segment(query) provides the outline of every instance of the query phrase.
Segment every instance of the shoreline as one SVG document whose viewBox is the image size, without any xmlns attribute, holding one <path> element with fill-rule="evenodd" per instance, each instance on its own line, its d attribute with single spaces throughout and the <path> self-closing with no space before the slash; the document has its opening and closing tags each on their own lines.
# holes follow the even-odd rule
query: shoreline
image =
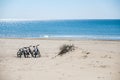
<svg viewBox="0 0 120 80">
<path fill-rule="evenodd" d="M 1 39 L 19 39 L 32 40 L 66 40 L 79 41 L 79 40 L 82 41 L 120 41 L 120 40 L 115 39 L 117 40 L 111 39 L 89 39 L 77 38 L 0 38 Z"/>
</svg>

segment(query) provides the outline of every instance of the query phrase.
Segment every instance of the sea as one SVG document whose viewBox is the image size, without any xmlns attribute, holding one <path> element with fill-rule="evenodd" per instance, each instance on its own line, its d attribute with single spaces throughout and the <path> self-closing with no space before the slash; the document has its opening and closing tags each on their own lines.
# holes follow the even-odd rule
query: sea
<svg viewBox="0 0 120 80">
<path fill-rule="evenodd" d="M 27 20 L 15 20 L 12 21 L 8 20 L 1 20 L 0 23 L 0 38 L 61 38 L 78 39 L 94 39 L 111 40 L 120 40 L 120 19 L 95 19 L 97 20 L 93 19 L 94 20 L 89 19 L 91 20 Z"/>
</svg>

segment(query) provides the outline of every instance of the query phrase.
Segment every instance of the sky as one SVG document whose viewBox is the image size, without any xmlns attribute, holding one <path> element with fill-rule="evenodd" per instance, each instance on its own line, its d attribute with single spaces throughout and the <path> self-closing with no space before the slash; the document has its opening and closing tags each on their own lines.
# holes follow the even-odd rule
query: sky
<svg viewBox="0 0 120 80">
<path fill-rule="evenodd" d="M 120 0 L 0 0 L 0 19 L 26 19 L 37 20 L 60 19 L 120 19 Z"/>
</svg>

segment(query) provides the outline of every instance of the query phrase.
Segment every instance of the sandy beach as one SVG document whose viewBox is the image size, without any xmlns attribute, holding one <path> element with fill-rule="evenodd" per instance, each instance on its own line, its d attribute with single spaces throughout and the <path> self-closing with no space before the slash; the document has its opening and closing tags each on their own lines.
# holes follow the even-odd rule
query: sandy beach
<svg viewBox="0 0 120 80">
<path fill-rule="evenodd" d="M 119 57 L 120 59 L 120 41 L 116 41 L 98 40 L 69 40 L 49 39 L 0 39 L 0 80 L 120 80 L 120 62 Z M 38 58 L 27 58 L 21 57 L 23 58 L 18 58 L 17 59 L 16 54 L 19 48 L 26 46 L 32 45 L 36 45 L 39 44 L 39 49 L 41 53 L 42 57 Z M 56 56 L 59 52 L 60 51 L 59 48 L 64 44 L 74 44 L 75 46 L 75 50 L 66 54 L 62 56 Z M 89 53 L 89 54 L 86 53 L 90 52 Z"/>
</svg>

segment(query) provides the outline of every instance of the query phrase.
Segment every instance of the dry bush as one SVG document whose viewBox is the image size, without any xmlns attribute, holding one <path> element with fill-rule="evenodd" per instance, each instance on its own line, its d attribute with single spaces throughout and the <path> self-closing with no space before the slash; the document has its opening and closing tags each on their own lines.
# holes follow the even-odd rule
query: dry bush
<svg viewBox="0 0 120 80">
<path fill-rule="evenodd" d="M 60 47 L 60 51 L 58 55 L 61 55 L 62 57 L 62 55 L 67 53 L 68 52 L 75 50 L 75 46 L 73 45 L 68 45 L 64 44 L 64 45 Z"/>
</svg>

